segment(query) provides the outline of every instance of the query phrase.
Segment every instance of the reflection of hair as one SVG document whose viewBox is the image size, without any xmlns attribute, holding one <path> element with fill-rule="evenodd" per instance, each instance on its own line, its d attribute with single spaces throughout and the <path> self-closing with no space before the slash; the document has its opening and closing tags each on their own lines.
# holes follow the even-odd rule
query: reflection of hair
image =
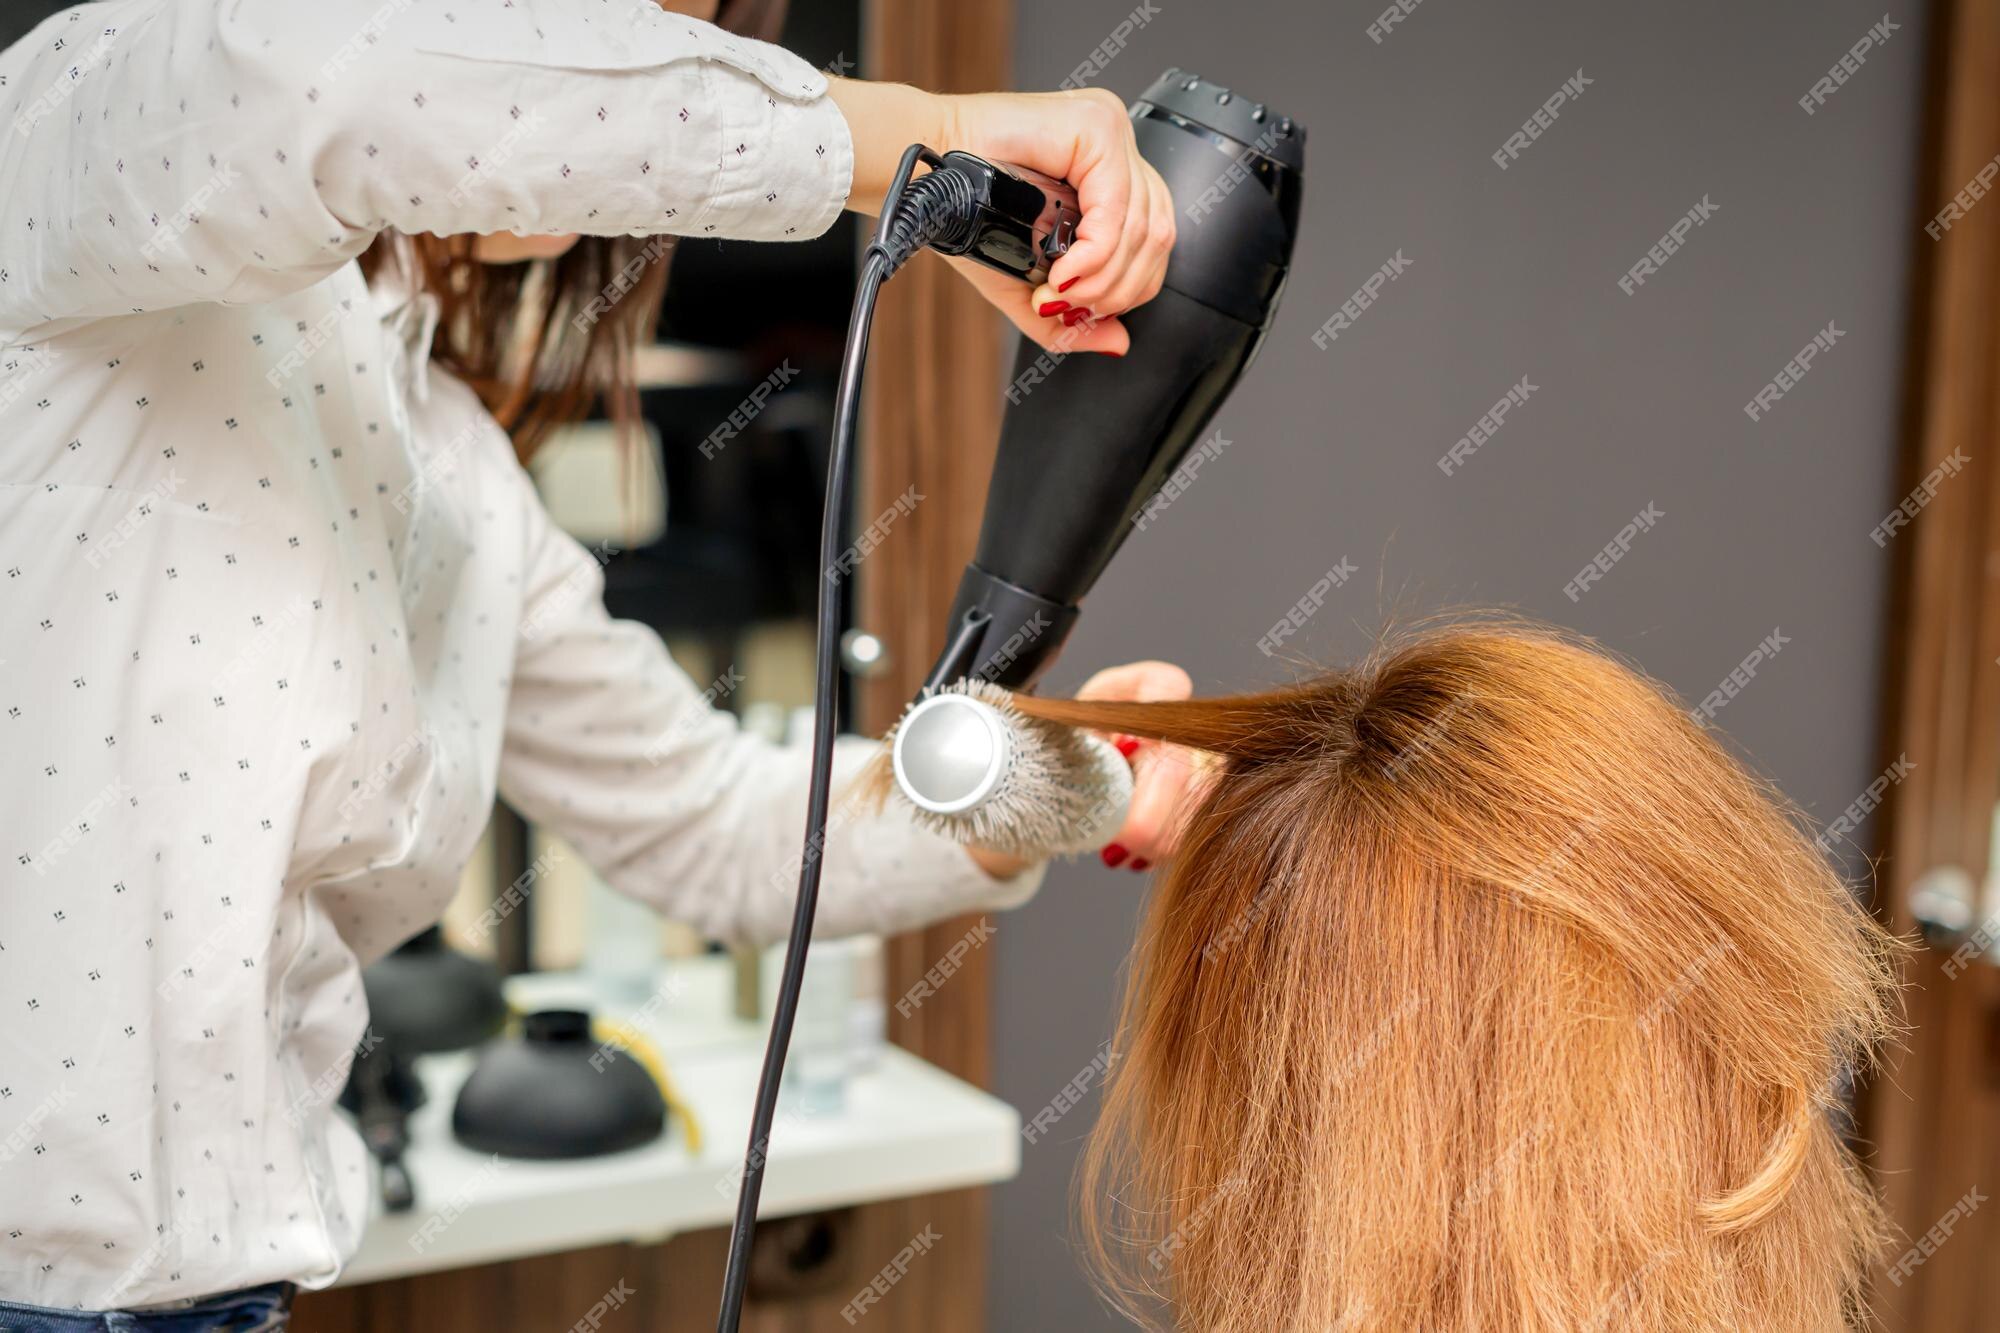
<svg viewBox="0 0 2000 1333">
<path fill-rule="evenodd" d="M 652 341 L 665 289 L 673 237 L 583 236 L 560 258 L 494 266 L 473 259 L 473 236 L 414 236 L 419 285 L 439 298 L 440 315 L 431 350 L 433 359 L 471 386 L 513 439 L 517 452 L 525 460 L 554 428 L 583 418 L 599 401 L 628 442 L 636 442 L 640 413 L 632 350 Z M 729 32 L 776 42 L 788 0 L 724 0 L 714 22 Z M 363 272 L 371 278 L 386 261 L 394 238 L 386 233 L 361 256 Z"/>
<path fill-rule="evenodd" d="M 633 350 L 651 341 L 666 283 L 673 237 L 581 237 L 567 253 L 553 259 L 501 265 L 482 263 L 473 257 L 474 236 L 413 236 L 418 285 L 439 297 L 440 316 L 431 347 L 432 358 L 474 389 L 526 460 L 554 428 L 583 418 L 600 399 L 620 431 L 635 430 L 640 419 Z M 362 256 L 363 271 L 372 279 L 395 239 L 386 233 Z"/>
<path fill-rule="evenodd" d="M 1107 1099 L 1081 1175 L 1090 1250 L 1110 1292 L 1142 1323 L 1208 1333 L 1356 1333 L 1360 1330 L 1825 1331 L 1858 1319 L 1858 1287 L 1881 1224 L 1875 1200 L 1838 1132 L 1840 1078 L 1891 1028 L 1893 942 L 1855 903 L 1777 797 L 1647 680 L 1584 645 L 1535 626 L 1486 623 L 1402 635 L 1359 667 L 1260 695 L 1149 704 L 1020 699 L 1034 716 L 1200 747 L 1224 759 L 1154 893 L 1135 952 Z"/>
</svg>

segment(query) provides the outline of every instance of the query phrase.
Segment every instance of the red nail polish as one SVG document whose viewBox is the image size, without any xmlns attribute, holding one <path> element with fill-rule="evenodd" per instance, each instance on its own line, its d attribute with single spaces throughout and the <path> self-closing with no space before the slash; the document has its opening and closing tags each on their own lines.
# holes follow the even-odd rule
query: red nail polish
<svg viewBox="0 0 2000 1333">
<path fill-rule="evenodd" d="M 1114 843 L 1104 847 L 1100 853 L 1103 863 L 1108 867 L 1115 868 L 1124 862 L 1129 855 L 1128 850 L 1121 845 Z"/>
<path fill-rule="evenodd" d="M 1069 308 L 1069 303 L 1065 301 L 1051 301 L 1042 304 L 1038 309 L 1038 315 L 1045 317 L 1050 317 L 1061 313 Z"/>
<path fill-rule="evenodd" d="M 1058 288 L 1058 292 L 1065 292 L 1071 288 L 1080 279 L 1080 275 L 1077 277 L 1073 277 L 1060 284 Z"/>
<path fill-rule="evenodd" d="M 1080 307 L 1066 311 L 1060 318 L 1064 326 L 1071 326 L 1090 317 L 1091 311 L 1087 308 Z"/>
<path fill-rule="evenodd" d="M 1150 862 L 1143 858 L 1132 860 L 1129 868 L 1136 872 L 1142 872 L 1146 870 L 1150 867 Z"/>
<path fill-rule="evenodd" d="M 1138 739 L 1131 737 L 1121 737 L 1113 743 L 1121 755 L 1129 758 L 1141 747 Z"/>
</svg>

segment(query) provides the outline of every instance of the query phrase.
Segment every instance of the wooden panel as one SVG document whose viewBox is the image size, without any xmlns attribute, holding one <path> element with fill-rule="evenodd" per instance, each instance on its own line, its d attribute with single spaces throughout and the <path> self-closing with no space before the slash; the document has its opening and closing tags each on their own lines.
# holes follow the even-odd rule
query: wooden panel
<svg viewBox="0 0 2000 1333">
<path fill-rule="evenodd" d="M 675 1284 L 667 1279 L 671 1246 L 636 1247 L 613 1246 L 301 1295 L 295 1308 L 294 1325 L 301 1333 L 362 1333 L 373 1330 L 433 1330 L 444 1333 L 515 1329 L 568 1330 L 584 1319 L 599 1301 L 607 1302 L 598 1327 L 605 1333 L 673 1328 L 695 1330 L 713 1328 L 720 1267 L 719 1253 L 705 1288 L 709 1303 L 697 1321 L 689 1314 L 672 1323 L 666 1318 Z M 746 1320 L 744 1329 L 775 1333 L 778 1325 L 756 1325 Z M 694 1266 L 682 1264 L 682 1278 L 695 1276 Z"/>
<path fill-rule="evenodd" d="M 884 291 L 872 340 L 864 407 L 859 515 L 879 514 L 912 484 L 924 498 L 861 568 L 857 622 L 884 637 L 893 668 L 860 691 L 860 727 L 878 732 L 892 722 L 942 646 L 949 604 L 976 537 L 998 429 L 1003 360 L 1012 330 L 935 257 L 926 255 L 907 265 Z M 976 1333 L 984 1327 L 988 1214 L 984 1190 L 864 1209 L 885 1261 L 912 1236 L 931 1226 L 941 1240 L 867 1319 L 881 1333 Z M 1012 3 L 948 4 L 930 0 L 869 0 L 864 68 L 871 78 L 899 80 L 938 91 L 977 91 L 1009 86 Z M 892 1038 L 923 1057 L 983 1087 L 991 1081 L 990 955 L 975 949 L 954 977 L 908 1016 L 890 1012 Z M 893 1003 L 971 927 L 967 918 L 896 938 L 886 948 L 887 992 Z"/>
<path fill-rule="evenodd" d="M 596 1318 L 597 1333 L 705 1333 L 715 1326 L 728 1234 L 718 1227 L 647 1246 L 616 1245 L 300 1295 L 293 1323 L 299 1333 L 380 1333 L 384 1330 L 422 1330 L 426 1333 L 489 1333 L 515 1329 L 562 1333 Z M 746 1305 L 741 1333 L 829 1333 L 855 1326 L 842 1313 L 923 1225 L 903 1233 L 905 1208 L 931 1219 L 940 1239 L 879 1302 L 861 1312 L 871 1330 L 913 1326 L 901 1289 L 921 1283 L 934 1260 L 943 1259 L 953 1238 L 940 1219 L 965 1208 L 971 1191 L 853 1210 L 853 1230 L 843 1233 L 812 1294 L 775 1299 L 753 1299 Z M 932 1325 L 931 1329 L 976 1327 L 977 1323 Z M 981 1292 L 970 1293 L 975 1322 Z"/>
<path fill-rule="evenodd" d="M 882 295 L 868 367 L 860 515 L 880 514 L 912 485 L 923 498 L 862 568 L 858 622 L 884 636 L 893 667 L 862 690 L 861 727 L 877 732 L 894 720 L 943 644 L 949 604 L 975 540 L 998 433 L 1003 358 L 1013 331 L 935 256 L 925 255 L 903 269 Z M 969 86 L 998 86 L 1005 77 L 999 62 L 1012 36 L 992 5 L 940 6 L 909 0 L 878 0 L 877 49 L 871 48 L 878 76 L 935 84 L 946 80 Z M 984 970 L 960 976 L 910 1016 L 894 1016 L 896 1040 L 963 1077 L 982 1083 L 989 1077 L 985 1004 L 970 1001 L 986 988 Z M 965 920 L 897 939 L 892 946 L 903 984 L 915 981 L 970 926 Z"/>
<path fill-rule="evenodd" d="M 1908 898 L 1915 879 L 1934 866 L 1959 866 L 1984 879 L 2000 778 L 2000 461 L 1992 456 L 2000 415 L 2000 201 L 1984 201 L 1935 241 L 1919 229 L 2000 150 L 2000 0 L 1946 0 L 1934 10 L 1931 84 L 1936 95 L 1914 241 L 1918 251 L 1911 385 L 1903 493 L 1957 451 L 1969 460 L 1895 540 L 1900 561 L 1898 631 L 1890 643 L 1891 721 L 1883 764 L 1905 754 L 1916 768 L 1891 797 L 1879 886 L 1883 911 L 1900 932 L 1915 929 Z M 2000 973 L 1986 964 L 1949 976 L 1947 952 L 1925 949 L 1912 961 L 1907 999 L 1911 1036 L 1872 1088 L 1864 1124 L 1875 1147 L 1873 1162 L 1896 1224 L 1906 1238 L 1923 1235 L 1972 1188 L 1991 1193 L 2000 1180 Z M 2000 1294 L 1989 1277 L 2000 1248 L 2000 1210 L 1983 1207 L 1957 1223 L 1951 1239 L 1912 1270 L 1885 1271 L 1876 1286 L 1878 1322 L 1897 1333 L 1941 1333 L 2000 1328 Z M 1909 1242 L 1900 1238 L 1888 1258 L 1893 1265 Z"/>
</svg>

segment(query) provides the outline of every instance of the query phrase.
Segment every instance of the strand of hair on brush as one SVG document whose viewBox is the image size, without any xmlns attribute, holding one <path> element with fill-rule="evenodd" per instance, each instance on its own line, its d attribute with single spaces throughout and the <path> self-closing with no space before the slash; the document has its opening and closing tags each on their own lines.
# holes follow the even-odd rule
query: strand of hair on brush
<svg viewBox="0 0 2000 1333">
<path fill-rule="evenodd" d="M 873 815 L 884 812 L 895 784 L 893 761 L 889 744 L 880 745 L 869 760 L 849 781 L 840 796 L 840 803 L 862 813 Z M 893 727 L 887 736 L 893 737 Z"/>
<path fill-rule="evenodd" d="M 1115 730 L 1136 737 L 1159 740 L 1220 755 L 1230 755 L 1241 751 L 1246 730 L 1267 714 L 1272 699 L 1264 693 L 1168 701 L 1125 701 L 1062 699 L 1016 694 L 1012 703 L 1026 716 L 1074 727 Z"/>
</svg>

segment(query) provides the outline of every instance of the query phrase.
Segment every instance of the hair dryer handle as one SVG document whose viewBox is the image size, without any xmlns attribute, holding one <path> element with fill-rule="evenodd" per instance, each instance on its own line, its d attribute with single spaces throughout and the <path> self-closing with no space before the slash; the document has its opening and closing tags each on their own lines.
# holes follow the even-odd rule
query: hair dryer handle
<svg viewBox="0 0 2000 1333">
<path fill-rule="evenodd" d="M 971 195 L 952 199 L 953 209 L 963 209 L 967 224 L 947 237 L 931 242 L 931 247 L 945 254 L 964 256 L 1035 286 L 1046 280 L 1049 266 L 1071 246 L 1081 214 L 1074 189 L 1067 183 L 1023 167 L 986 161 L 969 153 L 954 151 L 944 154 L 938 170 L 959 176 Z"/>
</svg>

